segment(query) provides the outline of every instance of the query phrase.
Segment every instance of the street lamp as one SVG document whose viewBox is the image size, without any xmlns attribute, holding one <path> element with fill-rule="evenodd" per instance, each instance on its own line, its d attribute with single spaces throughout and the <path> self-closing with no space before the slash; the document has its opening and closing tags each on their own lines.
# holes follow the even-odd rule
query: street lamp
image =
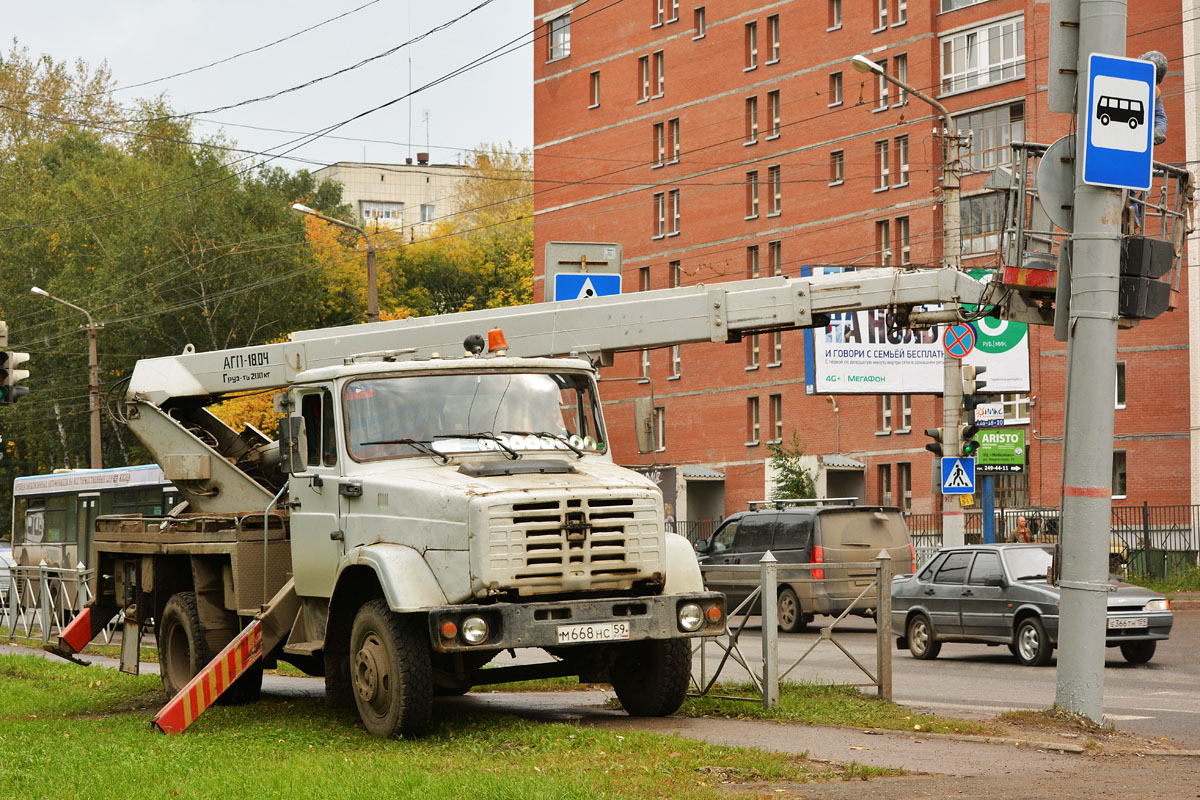
<svg viewBox="0 0 1200 800">
<path fill-rule="evenodd" d="M 299 214 L 313 216 L 329 223 L 355 231 L 363 237 L 366 243 L 367 263 L 367 282 L 368 286 L 367 305 L 367 322 L 379 322 L 379 314 L 376 269 L 376 252 L 374 243 L 369 234 L 362 228 L 319 212 L 300 203 L 296 203 L 291 206 L 293 211 Z"/>
<path fill-rule="evenodd" d="M 33 294 L 47 298 L 74 309 L 84 314 L 87 318 L 88 342 L 88 383 L 90 418 L 90 461 L 92 469 L 102 469 L 102 460 L 100 412 L 100 393 L 98 369 L 97 331 L 104 326 L 95 323 L 90 313 L 86 309 L 50 294 L 41 288 L 35 286 L 30 289 Z"/>
<path fill-rule="evenodd" d="M 942 177 L 943 201 L 943 268 L 961 270 L 961 239 L 959 197 L 960 183 L 959 178 L 960 140 L 948 110 L 944 105 L 887 72 L 883 66 L 858 53 L 849 60 L 851 65 L 857 72 L 874 74 L 931 105 L 940 117 L 943 141 L 945 145 Z M 944 455 L 958 457 L 960 448 L 960 421 L 962 413 L 962 385 L 959 360 L 948 354 L 943 355 L 943 375 L 944 379 L 942 443 Z M 954 495 L 943 495 L 943 545 L 962 545 L 965 540 L 965 522 L 961 508 L 956 508 Z"/>
</svg>

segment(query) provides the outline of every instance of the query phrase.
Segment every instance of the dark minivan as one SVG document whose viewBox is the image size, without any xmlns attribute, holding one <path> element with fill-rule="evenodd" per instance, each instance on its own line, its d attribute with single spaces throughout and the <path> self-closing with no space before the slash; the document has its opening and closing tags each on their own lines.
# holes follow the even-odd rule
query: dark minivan
<svg viewBox="0 0 1200 800">
<path fill-rule="evenodd" d="M 878 596 L 876 587 L 871 586 L 860 600 L 857 596 L 875 580 L 875 569 L 838 569 L 835 564 L 871 562 L 885 549 L 892 558 L 894 572 L 915 572 L 915 553 L 906 523 L 898 507 L 852 505 L 842 498 L 831 500 L 792 500 L 752 502 L 750 511 L 733 514 L 722 523 L 709 540 L 698 545 L 707 588 L 726 593 L 731 610 L 749 596 L 757 582 L 757 576 L 749 577 L 743 572 L 722 572 L 718 567 L 728 564 L 757 564 L 769 549 L 780 564 L 821 563 L 831 566 L 811 569 L 802 579 L 780 576 L 778 592 L 778 620 L 780 629 L 787 632 L 803 631 L 816 614 L 839 615 L 853 604 L 852 614 L 874 616 Z"/>
</svg>

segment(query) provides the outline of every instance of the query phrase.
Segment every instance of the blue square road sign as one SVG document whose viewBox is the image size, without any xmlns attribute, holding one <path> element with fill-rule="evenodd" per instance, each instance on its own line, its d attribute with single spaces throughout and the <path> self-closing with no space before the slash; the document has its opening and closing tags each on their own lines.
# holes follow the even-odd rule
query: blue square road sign
<svg viewBox="0 0 1200 800">
<path fill-rule="evenodd" d="M 1089 57 L 1089 71 L 1086 109 L 1081 109 L 1080 117 L 1085 126 L 1083 156 L 1083 179 L 1086 184 L 1145 191 L 1150 188 L 1153 162 L 1153 117 L 1155 101 L 1155 66 L 1151 62 L 1092 53 Z"/>
<path fill-rule="evenodd" d="M 585 299 L 602 296 L 617 295 L 621 293 L 621 275 L 617 273 L 559 273 L 554 276 L 554 301 Z"/>
<path fill-rule="evenodd" d="M 942 494 L 957 495 L 975 494 L 975 459 L 966 457 L 943 457 L 941 460 Z"/>
</svg>

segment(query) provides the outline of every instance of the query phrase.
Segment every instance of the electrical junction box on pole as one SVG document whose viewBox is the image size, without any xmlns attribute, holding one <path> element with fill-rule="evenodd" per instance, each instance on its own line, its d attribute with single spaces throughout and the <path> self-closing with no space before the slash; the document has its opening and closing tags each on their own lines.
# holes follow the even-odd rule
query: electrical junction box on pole
<svg viewBox="0 0 1200 800">
<path fill-rule="evenodd" d="M 976 437 L 980 445 L 976 458 L 976 472 L 981 473 L 1007 473 L 1024 471 L 1026 447 L 1025 442 L 1025 430 L 1020 428 L 981 430 Z"/>
<path fill-rule="evenodd" d="M 1086 109 L 1081 109 L 1080 118 L 1087 120 L 1083 152 L 1083 181 L 1088 184 L 1115 188 L 1146 191 L 1150 188 L 1153 163 L 1152 135 L 1155 98 L 1155 66 L 1151 62 L 1092 53 L 1089 57 L 1089 73 Z"/>
</svg>

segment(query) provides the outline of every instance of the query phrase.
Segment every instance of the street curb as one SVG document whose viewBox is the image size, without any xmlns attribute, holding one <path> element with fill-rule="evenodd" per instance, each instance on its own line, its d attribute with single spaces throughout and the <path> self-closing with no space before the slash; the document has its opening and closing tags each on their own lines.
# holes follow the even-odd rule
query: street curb
<svg viewBox="0 0 1200 800">
<path fill-rule="evenodd" d="M 860 730 L 865 734 L 899 736 L 920 739 L 936 739 L 1002 745 L 1022 746 L 1034 749 L 1049 750 L 1074 754 L 1081 754 L 1087 751 L 1082 745 L 1054 742 L 1042 742 L 1025 739 L 991 736 L 959 734 L 949 734 L 895 729 L 857 728 L 850 726 L 835 726 L 850 730 Z"/>
</svg>

